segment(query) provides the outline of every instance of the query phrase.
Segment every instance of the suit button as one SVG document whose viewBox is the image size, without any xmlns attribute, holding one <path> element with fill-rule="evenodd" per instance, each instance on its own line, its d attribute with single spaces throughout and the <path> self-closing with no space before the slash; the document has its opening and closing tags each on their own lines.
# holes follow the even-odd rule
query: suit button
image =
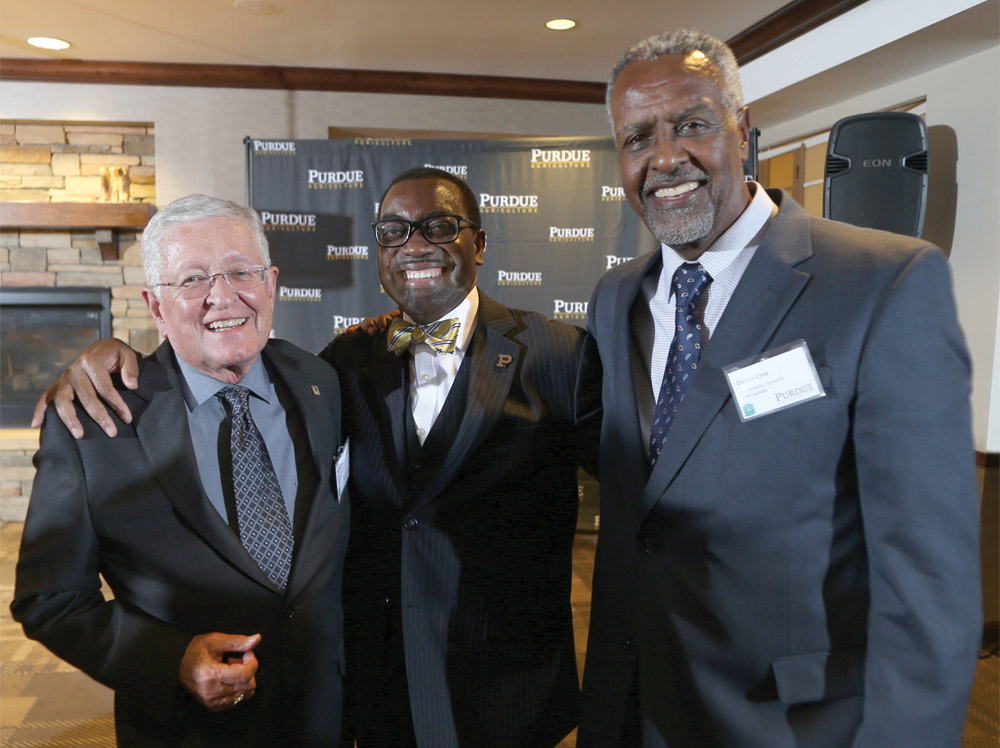
<svg viewBox="0 0 1000 748">
<path fill-rule="evenodd" d="M 640 545 L 643 551 L 648 554 L 654 554 L 658 548 L 656 541 L 651 537 L 644 535 L 639 538 Z"/>
<path fill-rule="evenodd" d="M 631 639 L 625 639 L 622 643 L 622 648 L 624 652 L 631 652 L 633 644 Z"/>
<path fill-rule="evenodd" d="M 403 525 L 405 529 L 410 530 L 414 529 L 418 526 L 418 522 L 415 518 L 410 518 L 405 521 Z"/>
<path fill-rule="evenodd" d="M 289 605 L 290 606 L 285 606 L 283 610 L 283 614 L 286 619 L 291 619 L 294 615 L 294 607 Z"/>
</svg>

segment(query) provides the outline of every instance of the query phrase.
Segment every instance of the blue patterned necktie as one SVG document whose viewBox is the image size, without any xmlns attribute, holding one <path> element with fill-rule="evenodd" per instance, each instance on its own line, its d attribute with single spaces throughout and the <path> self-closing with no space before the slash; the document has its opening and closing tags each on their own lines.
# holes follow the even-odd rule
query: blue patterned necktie
<svg viewBox="0 0 1000 748">
<path fill-rule="evenodd" d="M 655 464 L 691 378 L 696 371 L 701 352 L 702 326 L 696 317 L 696 307 L 701 294 L 712 278 L 700 263 L 684 263 L 678 267 L 673 276 L 673 286 L 675 301 L 675 330 L 655 409 L 649 444 L 649 457 L 651 466 Z"/>
<path fill-rule="evenodd" d="M 437 353 L 454 353 L 460 324 L 458 319 L 452 318 L 424 325 L 411 325 L 401 317 L 397 317 L 390 325 L 388 331 L 388 350 L 398 356 L 407 350 L 411 344 L 423 342 L 429 346 Z"/>
<path fill-rule="evenodd" d="M 285 590 L 290 572 L 294 540 L 288 514 L 276 474 L 263 439 L 250 413 L 249 404 L 250 390 L 241 386 L 228 386 L 219 391 L 220 398 L 229 405 L 231 416 L 231 439 L 233 484 L 240 541 L 248 553 L 281 591 Z"/>
</svg>

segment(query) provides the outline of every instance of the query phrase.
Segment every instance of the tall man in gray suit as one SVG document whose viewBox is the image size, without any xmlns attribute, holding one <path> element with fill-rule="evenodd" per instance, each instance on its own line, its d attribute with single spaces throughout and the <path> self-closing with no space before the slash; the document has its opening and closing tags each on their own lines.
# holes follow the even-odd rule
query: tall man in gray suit
<svg viewBox="0 0 1000 748">
<path fill-rule="evenodd" d="M 343 616 L 340 595 L 350 509 L 343 474 L 337 467 L 341 423 L 339 385 L 334 371 L 286 341 L 270 340 L 277 270 L 270 262 L 261 221 L 253 210 L 201 194 L 176 200 L 156 214 L 144 232 L 142 255 L 148 285 L 142 292 L 165 343 L 132 371 L 133 390 L 121 388 L 130 423 L 116 419 L 117 438 L 111 439 L 88 417 L 77 423 L 78 442 L 55 417 L 47 417 L 35 461 L 38 468 L 22 538 L 12 612 L 28 636 L 115 691 L 115 724 L 118 746 L 174 746 L 336 748 L 341 730 Z M 101 575 L 115 594 L 111 601 L 101 595 Z"/>
<path fill-rule="evenodd" d="M 600 415 L 599 363 L 584 331 L 535 313 L 507 308 L 477 290 L 477 270 L 487 246 L 475 195 L 463 180 L 438 169 L 418 168 L 399 174 L 384 194 L 376 230 L 380 281 L 404 316 L 378 335 L 339 336 L 320 355 L 339 371 L 351 457 L 351 536 L 345 576 L 348 735 L 362 748 L 459 748 L 552 748 L 577 724 L 579 691 L 570 600 L 573 538 L 578 507 L 577 466 L 594 467 Z M 131 353 L 119 343 L 103 343 L 113 355 L 89 354 L 77 369 L 92 367 L 97 378 L 122 347 L 124 372 L 132 370 Z M 92 398 L 84 376 L 75 395 Z M 124 417 L 120 400 L 108 399 Z"/>
<path fill-rule="evenodd" d="M 785 194 L 743 181 L 750 125 L 732 52 L 714 38 L 682 30 L 649 39 L 632 47 L 610 76 L 607 99 L 626 195 L 662 248 L 610 271 L 600 282 L 589 305 L 589 323 L 604 365 L 601 453 L 601 532 L 596 558 L 579 743 L 582 748 L 629 746 L 681 748 L 954 748 L 959 747 L 981 629 L 976 486 L 969 408 L 969 361 L 956 314 L 946 257 L 927 242 L 813 218 Z"/>
</svg>

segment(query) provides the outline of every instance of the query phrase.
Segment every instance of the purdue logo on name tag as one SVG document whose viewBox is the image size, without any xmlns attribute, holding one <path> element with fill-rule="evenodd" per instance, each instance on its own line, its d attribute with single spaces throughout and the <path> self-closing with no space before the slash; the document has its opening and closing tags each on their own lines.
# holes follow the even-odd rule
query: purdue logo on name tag
<svg viewBox="0 0 1000 748">
<path fill-rule="evenodd" d="M 789 344 L 741 361 L 723 368 L 741 420 L 747 421 L 812 400 L 826 396 L 805 340 L 801 339 Z"/>
</svg>

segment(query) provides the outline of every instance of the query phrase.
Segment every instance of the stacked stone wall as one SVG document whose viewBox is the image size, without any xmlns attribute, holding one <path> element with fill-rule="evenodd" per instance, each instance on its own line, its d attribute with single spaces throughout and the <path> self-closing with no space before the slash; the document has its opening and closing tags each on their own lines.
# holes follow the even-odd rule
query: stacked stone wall
<svg viewBox="0 0 1000 748">
<path fill-rule="evenodd" d="M 0 121 L 0 201 L 33 202 L 102 202 L 113 196 L 119 201 L 155 203 L 155 159 L 153 125 L 138 123 L 121 124 L 55 123 Z M 94 230 L 50 230 L 0 226 L 0 286 L 72 287 L 97 286 L 111 289 L 112 334 L 140 351 L 151 352 L 160 340 L 141 293 L 145 280 L 140 257 L 139 232 L 119 231 L 119 258 L 103 260 Z M 37 445 L 37 430 L 4 428 L 0 423 L 0 520 L 23 520 L 34 473 L 30 460 Z M 109 195 L 108 183 L 111 169 L 118 173 L 113 195 Z"/>
</svg>

